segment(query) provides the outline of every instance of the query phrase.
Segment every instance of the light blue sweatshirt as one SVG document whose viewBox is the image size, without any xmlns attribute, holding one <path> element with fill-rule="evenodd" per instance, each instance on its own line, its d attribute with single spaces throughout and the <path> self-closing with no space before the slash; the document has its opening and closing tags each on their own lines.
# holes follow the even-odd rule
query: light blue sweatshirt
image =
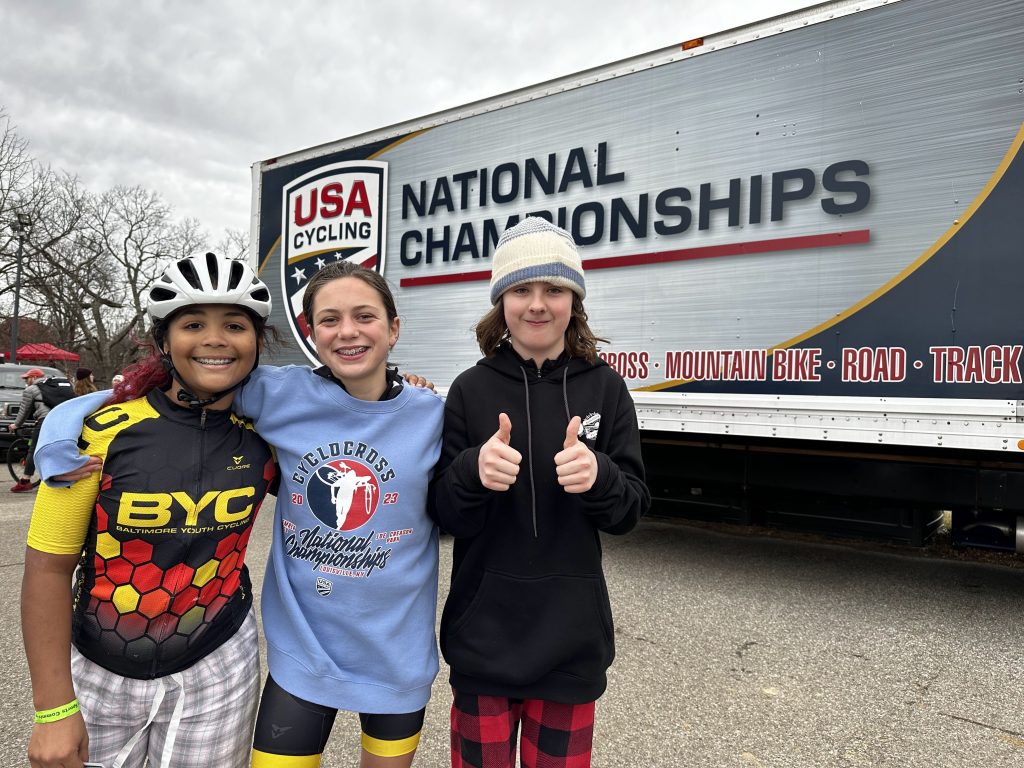
<svg viewBox="0 0 1024 768">
<path fill-rule="evenodd" d="M 275 511 L 273 541 L 263 587 L 261 609 L 271 675 L 287 692 L 322 705 L 366 713 L 404 713 L 425 707 L 438 666 L 435 626 L 438 566 L 438 532 L 426 511 L 428 482 L 440 453 L 443 401 L 430 391 L 406 386 L 395 399 L 362 402 L 305 366 L 260 366 L 236 395 L 233 408 L 253 420 L 257 432 L 275 448 L 283 479 Z M 105 397 L 88 404 L 83 396 L 63 404 L 46 420 L 38 458 L 44 478 L 69 470 L 82 462 L 68 450 L 78 436 L 83 418 L 101 405 Z"/>
<path fill-rule="evenodd" d="M 112 390 L 102 390 L 69 399 L 52 409 L 43 423 L 34 458 L 39 475 L 51 486 L 66 487 L 71 483 L 52 480 L 55 475 L 66 473 L 84 466 L 90 458 L 78 450 L 78 442 L 85 419 L 101 407 L 112 394 Z"/>
</svg>

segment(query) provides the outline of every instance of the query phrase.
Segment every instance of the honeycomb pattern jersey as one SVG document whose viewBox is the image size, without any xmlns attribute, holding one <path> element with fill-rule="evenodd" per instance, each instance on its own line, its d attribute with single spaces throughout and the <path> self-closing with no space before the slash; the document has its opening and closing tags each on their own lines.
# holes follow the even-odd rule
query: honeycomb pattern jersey
<svg viewBox="0 0 1024 768">
<path fill-rule="evenodd" d="M 270 447 L 253 431 L 250 423 L 226 411 L 195 411 L 175 406 L 158 390 L 144 398 L 101 408 L 86 419 L 80 443 L 83 452 L 104 459 L 103 471 L 68 488 L 40 487 L 28 538 L 29 547 L 54 554 L 82 554 L 75 585 L 73 643 L 84 656 L 119 675 L 135 678 L 153 678 L 184 670 L 231 638 L 251 608 L 252 590 L 243 557 L 260 504 L 277 483 L 277 469 Z"/>
</svg>

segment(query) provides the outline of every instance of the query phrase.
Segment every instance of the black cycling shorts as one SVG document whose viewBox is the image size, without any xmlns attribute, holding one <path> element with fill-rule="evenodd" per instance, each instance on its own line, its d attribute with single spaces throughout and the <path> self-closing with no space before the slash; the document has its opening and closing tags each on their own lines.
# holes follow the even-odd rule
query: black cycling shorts
<svg viewBox="0 0 1024 768">
<path fill-rule="evenodd" d="M 288 693 L 268 675 L 260 703 L 254 738 L 254 750 L 271 755 L 305 756 L 323 753 L 335 720 L 337 709 L 310 702 Z M 360 713 L 363 747 L 372 754 L 387 756 L 406 754 L 416 749 L 425 714 L 425 708 L 416 712 L 403 714 L 382 714 Z"/>
</svg>

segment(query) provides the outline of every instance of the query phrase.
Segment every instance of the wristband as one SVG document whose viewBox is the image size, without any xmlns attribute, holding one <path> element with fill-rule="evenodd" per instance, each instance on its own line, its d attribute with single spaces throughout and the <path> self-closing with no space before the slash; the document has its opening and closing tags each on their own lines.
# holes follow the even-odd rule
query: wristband
<svg viewBox="0 0 1024 768">
<path fill-rule="evenodd" d="M 77 698 L 62 706 L 48 710 L 36 711 L 34 721 L 38 724 L 43 724 L 58 721 L 80 712 L 79 702 Z"/>
</svg>

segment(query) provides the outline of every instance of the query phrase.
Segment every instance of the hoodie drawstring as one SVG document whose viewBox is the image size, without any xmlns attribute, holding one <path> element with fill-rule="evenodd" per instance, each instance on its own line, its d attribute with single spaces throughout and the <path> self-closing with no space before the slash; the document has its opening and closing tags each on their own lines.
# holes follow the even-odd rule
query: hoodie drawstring
<svg viewBox="0 0 1024 768">
<path fill-rule="evenodd" d="M 562 391 L 563 395 L 563 401 L 567 418 L 567 425 L 572 419 L 570 412 L 567 395 L 567 380 L 568 364 L 563 369 Z"/>
<path fill-rule="evenodd" d="M 525 367 L 519 366 L 523 377 L 525 397 L 527 430 L 528 432 L 528 459 L 531 493 L 531 510 L 534 538 L 538 538 L 537 524 L 536 503 L 536 499 L 532 455 L 532 421 L 530 409 L 529 387 L 529 383 Z"/>
</svg>

